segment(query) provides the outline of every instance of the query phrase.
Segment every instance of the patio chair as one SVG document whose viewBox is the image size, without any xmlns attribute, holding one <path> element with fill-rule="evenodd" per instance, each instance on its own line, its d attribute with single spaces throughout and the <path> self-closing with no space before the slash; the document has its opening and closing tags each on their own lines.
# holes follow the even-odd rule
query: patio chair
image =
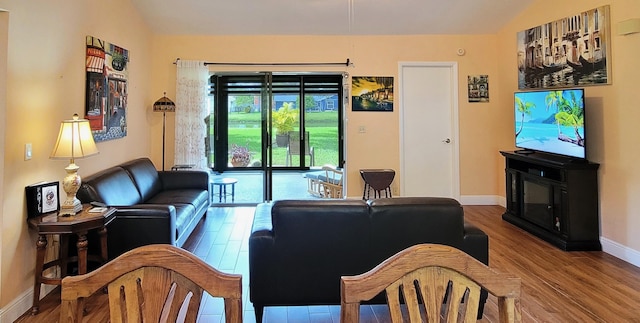
<svg viewBox="0 0 640 323">
<path fill-rule="evenodd" d="M 292 156 L 300 156 L 301 150 L 300 139 L 300 135 L 299 131 L 290 131 L 288 134 L 288 141 L 286 161 L 286 166 L 292 165 Z M 302 156 L 310 156 L 310 166 L 314 166 L 315 162 L 314 151 L 314 147 L 309 147 L 309 132 L 305 130 L 305 136 L 304 140 L 305 144 L 304 155 Z"/>
<path fill-rule="evenodd" d="M 319 177 L 322 193 L 322 197 L 327 198 L 343 198 L 343 171 L 331 165 L 326 165 L 321 168 L 325 171 L 325 175 Z"/>
</svg>

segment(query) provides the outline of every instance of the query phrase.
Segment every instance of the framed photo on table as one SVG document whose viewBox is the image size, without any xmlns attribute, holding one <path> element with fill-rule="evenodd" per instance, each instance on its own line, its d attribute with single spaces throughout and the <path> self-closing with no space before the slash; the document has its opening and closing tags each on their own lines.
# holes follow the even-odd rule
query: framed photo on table
<svg viewBox="0 0 640 323">
<path fill-rule="evenodd" d="M 55 181 L 56 182 L 42 182 L 30 185 L 25 187 L 26 198 L 27 206 L 28 218 L 32 218 L 44 214 L 52 212 L 56 212 L 60 210 L 59 186 L 59 182 Z"/>
</svg>

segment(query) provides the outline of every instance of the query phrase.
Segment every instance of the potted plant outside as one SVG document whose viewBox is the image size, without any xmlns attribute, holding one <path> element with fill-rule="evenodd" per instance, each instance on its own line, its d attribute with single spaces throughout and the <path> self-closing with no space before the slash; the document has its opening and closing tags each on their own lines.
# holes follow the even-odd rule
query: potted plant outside
<svg viewBox="0 0 640 323">
<path fill-rule="evenodd" d="M 248 166 L 251 160 L 251 153 L 248 148 L 248 146 L 240 146 L 236 144 L 232 144 L 230 155 L 230 161 L 233 167 L 244 167 Z"/>
<path fill-rule="evenodd" d="M 276 130 L 276 145 L 279 147 L 286 147 L 288 143 L 288 133 L 294 130 L 295 125 L 298 119 L 298 110 L 293 108 L 293 103 L 285 102 L 279 110 L 273 111 L 272 116 L 272 122 L 273 126 Z"/>
</svg>

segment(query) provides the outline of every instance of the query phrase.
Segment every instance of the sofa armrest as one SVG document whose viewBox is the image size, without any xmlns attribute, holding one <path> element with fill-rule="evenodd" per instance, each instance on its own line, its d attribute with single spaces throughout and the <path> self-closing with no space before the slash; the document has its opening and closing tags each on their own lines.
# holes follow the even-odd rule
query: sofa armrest
<svg viewBox="0 0 640 323">
<path fill-rule="evenodd" d="M 489 265 L 489 245 L 488 236 L 483 231 L 472 224 L 465 222 L 464 226 L 464 230 L 463 245 L 462 249 L 466 252 L 486 265 Z"/>
<path fill-rule="evenodd" d="M 168 244 L 175 245 L 176 241 L 176 210 L 173 205 L 137 204 L 139 205 L 117 207 L 115 218 L 107 227 L 107 235 L 109 259 L 113 259 L 123 253 L 137 247 L 152 244 Z"/>
<path fill-rule="evenodd" d="M 469 223 L 465 222 L 464 227 L 464 233 L 462 250 L 486 265 L 489 265 L 489 245 L 488 236 L 480 229 Z M 480 296 L 480 304 L 477 317 L 478 320 L 482 319 L 485 305 L 488 296 L 488 292 L 483 289 Z"/>
<path fill-rule="evenodd" d="M 191 171 L 159 171 L 158 174 L 163 186 L 163 190 L 195 189 L 209 190 L 209 173 L 206 171 L 200 171 L 195 170 Z"/>
<path fill-rule="evenodd" d="M 249 283 L 253 290 L 250 294 L 251 298 L 257 297 L 257 299 L 268 297 L 269 293 L 272 289 L 271 281 L 273 277 L 278 277 L 278 266 L 273 264 L 278 261 L 274 246 L 275 242 L 274 232 L 272 230 L 271 209 L 272 203 L 263 203 L 257 205 L 254 215 L 253 223 L 248 243 L 249 245 L 249 267 L 254 269 L 249 277 Z"/>
<path fill-rule="evenodd" d="M 262 235 L 266 234 L 273 237 L 272 226 L 273 228 L 271 215 L 272 203 L 262 203 L 257 205 L 255 210 L 253 222 L 251 231 L 252 235 Z"/>
</svg>

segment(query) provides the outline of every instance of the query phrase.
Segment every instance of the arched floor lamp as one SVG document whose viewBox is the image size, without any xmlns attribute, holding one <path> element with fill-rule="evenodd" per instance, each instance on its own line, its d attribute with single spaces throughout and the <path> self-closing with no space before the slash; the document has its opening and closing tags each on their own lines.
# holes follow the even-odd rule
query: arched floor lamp
<svg viewBox="0 0 640 323">
<path fill-rule="evenodd" d="M 153 106 L 153 112 L 163 112 L 163 124 L 162 143 L 163 141 L 162 150 L 162 170 L 165 171 L 165 148 L 166 126 L 166 112 L 175 112 L 175 104 L 173 101 L 166 97 L 166 92 L 164 92 L 163 97 L 156 101 Z"/>
</svg>

